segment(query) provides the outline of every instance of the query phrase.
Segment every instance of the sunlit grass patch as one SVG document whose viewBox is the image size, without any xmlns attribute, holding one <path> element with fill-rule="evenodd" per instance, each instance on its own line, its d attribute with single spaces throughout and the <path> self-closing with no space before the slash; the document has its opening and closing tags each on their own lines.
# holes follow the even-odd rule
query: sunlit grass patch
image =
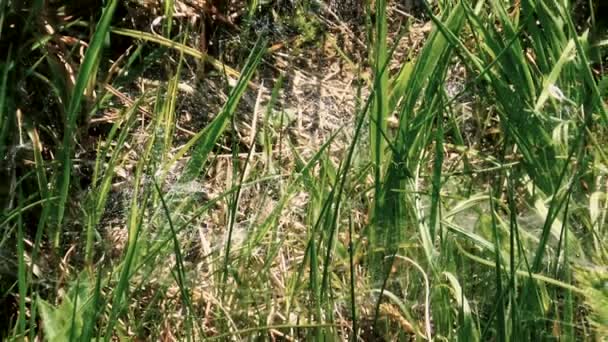
<svg viewBox="0 0 608 342">
<path fill-rule="evenodd" d="M 337 4 L 306 0 L 289 4 L 263 1 L 197 4 L 176 0 L 157 5 L 110 1 L 84 12 L 67 6 L 52 7 L 44 2 L 0 4 L 2 55 L 0 68 L 0 206 L 0 290 L 2 322 L 0 336 L 5 339 L 90 340 L 464 340 L 601 340 L 606 337 L 606 224 L 607 188 L 605 35 L 597 14 L 601 4 L 563 1 L 443 0 L 403 7 L 398 1 L 374 1 L 351 10 L 361 17 L 340 21 L 349 11 L 334 13 Z M 52 13 L 45 25 L 34 20 L 36 13 Z"/>
</svg>

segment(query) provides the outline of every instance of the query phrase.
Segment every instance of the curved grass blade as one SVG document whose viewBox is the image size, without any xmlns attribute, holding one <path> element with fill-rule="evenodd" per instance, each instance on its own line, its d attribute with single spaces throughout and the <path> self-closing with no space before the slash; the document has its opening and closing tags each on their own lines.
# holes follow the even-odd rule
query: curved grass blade
<svg viewBox="0 0 608 342">
<path fill-rule="evenodd" d="M 76 133 L 76 123 L 80 112 L 82 99 L 90 80 L 95 76 L 99 63 L 99 59 L 105 39 L 109 30 L 111 21 L 115 10 L 118 4 L 118 0 L 110 0 L 104 9 L 88 48 L 81 66 L 67 107 L 62 150 L 60 159 L 62 167 L 61 175 L 58 179 L 57 189 L 59 198 L 57 205 L 56 222 L 56 230 L 53 239 L 53 243 L 54 247 L 59 247 L 61 239 L 61 226 L 63 219 L 70 186 L 72 161 L 72 152 L 74 144 L 74 137 Z"/>
</svg>

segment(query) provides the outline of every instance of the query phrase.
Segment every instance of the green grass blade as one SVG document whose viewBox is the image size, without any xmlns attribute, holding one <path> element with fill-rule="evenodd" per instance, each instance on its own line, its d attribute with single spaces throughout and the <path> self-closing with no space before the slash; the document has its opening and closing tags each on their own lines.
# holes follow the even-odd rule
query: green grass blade
<svg viewBox="0 0 608 342">
<path fill-rule="evenodd" d="M 77 118 L 79 117 L 83 95 L 91 78 L 95 77 L 103 45 L 107 35 L 114 12 L 118 4 L 118 0 L 110 0 L 105 8 L 97 26 L 79 70 L 74 87 L 72 91 L 66 113 L 66 118 L 64 130 L 62 151 L 60 160 L 62 166 L 61 177 L 59 177 L 57 189 L 59 198 L 57 205 L 57 212 L 55 216 L 57 226 L 53 242 L 54 247 L 59 247 L 61 239 L 61 226 L 63 219 L 69 191 L 71 177 L 72 159 L 72 153 L 76 131 Z"/>
<path fill-rule="evenodd" d="M 459 316 L 458 337 L 459 341 L 473 341 L 471 342 L 479 341 L 480 337 L 478 332 L 474 324 L 474 319 L 472 310 L 468 301 L 464 294 L 463 288 L 455 275 L 449 272 L 443 272 L 443 275 L 447 278 L 453 292 L 453 296 L 457 303 L 459 308 Z"/>
<path fill-rule="evenodd" d="M 187 182 L 196 178 L 200 173 L 216 142 L 225 130 L 236 109 L 240 99 L 247 87 L 249 81 L 252 77 L 266 49 L 266 41 L 260 39 L 252 51 L 242 72 L 241 77 L 236 85 L 232 90 L 226 103 L 216 118 L 204 129 L 189 140 L 176 154 L 172 162 L 182 157 L 189 150 L 193 147 L 192 156 L 186 165 L 184 172 L 180 178 L 180 182 Z M 173 164 L 169 162 L 167 165 Z"/>
</svg>

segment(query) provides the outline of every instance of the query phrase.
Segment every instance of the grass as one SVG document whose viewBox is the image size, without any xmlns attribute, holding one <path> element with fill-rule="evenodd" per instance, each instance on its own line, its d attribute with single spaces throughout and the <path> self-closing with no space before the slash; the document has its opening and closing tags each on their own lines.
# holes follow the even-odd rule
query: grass
<svg viewBox="0 0 608 342">
<path fill-rule="evenodd" d="M 606 74 L 605 70 L 607 27 L 599 17 L 601 2 L 558 1 L 440 0 L 424 6 L 424 20 L 405 17 L 396 3 L 378 0 L 360 7 L 361 18 L 351 18 L 319 1 L 302 1 L 290 8 L 275 2 L 239 2 L 247 15 L 235 16 L 239 29 L 220 20 L 199 20 L 188 3 L 174 0 L 152 9 L 128 2 L 110 1 L 90 7 L 90 12 L 64 4 L 4 2 L 0 6 L 0 167 L 4 184 L 0 185 L 0 288 L 2 340 L 314 340 L 604 340 L 608 338 L 607 241 Z M 340 46 L 344 39 L 368 46 Z"/>
</svg>

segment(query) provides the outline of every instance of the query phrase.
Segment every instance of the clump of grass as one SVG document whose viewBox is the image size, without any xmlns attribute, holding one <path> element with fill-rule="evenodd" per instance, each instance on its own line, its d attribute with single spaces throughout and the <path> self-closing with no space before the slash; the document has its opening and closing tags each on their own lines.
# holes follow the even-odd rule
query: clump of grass
<svg viewBox="0 0 608 342">
<path fill-rule="evenodd" d="M 570 2 L 523 0 L 512 5 L 496 0 L 470 2 L 445 0 L 425 9 L 432 26 L 420 50 L 404 52 L 404 41 L 418 29 L 416 23 L 395 31 L 390 21 L 400 13 L 391 2 L 377 0 L 367 5 L 369 60 L 356 61 L 360 71 L 368 66 L 372 80 L 350 85 L 358 103 L 351 117 L 314 147 L 302 142 L 301 115 L 293 115 L 283 91 L 294 82 L 291 69 L 268 67 L 269 61 L 289 54 L 289 45 L 269 44 L 264 35 L 248 45 L 252 47 L 243 64 L 230 66 L 194 47 L 191 32 L 198 28 L 182 20 L 185 1 L 164 2 L 161 33 L 137 31 L 112 18 L 125 4 L 110 0 L 89 24 L 68 15 L 49 32 L 32 22 L 20 34 L 29 39 L 9 44 L 0 67 L 0 158 L 7 185 L 2 187 L 0 294 L 8 309 L 8 326 L 0 332 L 5 339 L 89 340 L 138 339 L 217 340 L 284 339 L 339 340 L 534 340 L 539 339 L 594 340 L 606 338 L 606 181 L 605 128 L 607 123 L 604 67 L 597 53 L 603 41 L 591 13 L 590 31 L 581 31 Z M 200 83 L 211 84 L 223 103 L 199 131 L 190 132 L 182 127 L 181 91 L 200 96 Z M 29 113 L 22 92 L 14 83 L 30 90 L 35 83 L 51 90 L 52 103 L 40 104 L 46 114 L 59 116 L 60 127 L 49 126 L 47 118 Z M 322 12 L 305 11 L 315 5 L 308 1 L 297 4 L 302 39 L 313 41 L 322 20 L 306 21 Z M 24 8 L 3 2 L 0 14 L 0 42 L 16 35 L 13 23 Z M 150 60 L 162 55 L 164 81 L 144 90 L 134 88 L 158 63 Z M 108 57 L 120 36 L 133 45 L 121 58 Z M 259 11 L 272 11 L 272 5 L 251 1 L 246 26 Z M 478 118 L 479 136 L 492 136 L 484 142 L 467 136 L 471 118 Z M 104 121 L 104 131 L 90 143 L 92 118 Z M 33 16 L 47 7 L 42 1 L 32 1 L 23 13 Z M 215 68 L 202 77 L 199 67 L 204 61 Z M 68 49 L 68 33 L 79 36 L 80 42 Z M 325 75 L 316 78 L 315 86 L 324 90 Z M 301 46 L 320 54 L 326 46 Z M 121 209 L 110 214 L 110 205 Z M 191 75 L 197 82 L 184 83 Z"/>
</svg>

